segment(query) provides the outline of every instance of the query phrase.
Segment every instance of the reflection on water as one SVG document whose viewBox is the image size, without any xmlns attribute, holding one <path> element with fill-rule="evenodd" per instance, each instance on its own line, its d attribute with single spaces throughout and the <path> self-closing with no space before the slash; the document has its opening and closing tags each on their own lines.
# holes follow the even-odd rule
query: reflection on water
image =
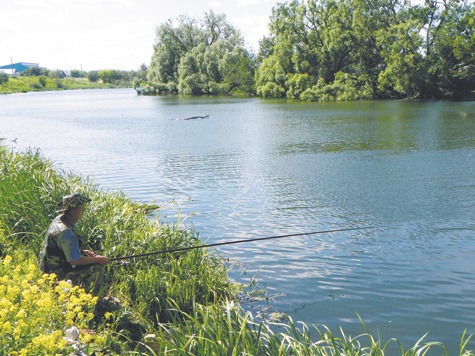
<svg viewBox="0 0 475 356">
<path fill-rule="evenodd" d="M 382 338 L 396 337 L 406 345 L 412 345 L 428 331 L 428 340 L 443 341 L 454 353 L 465 328 L 475 334 L 474 194 L 474 147 L 475 105 L 471 103 L 389 101 L 344 103 L 298 103 L 293 101 L 203 97 L 137 97 L 132 90 L 97 90 L 0 96 L 0 136 L 18 140 L 18 148 L 29 146 L 39 147 L 65 169 L 93 176 L 103 187 L 123 190 L 135 200 L 165 202 L 176 200 L 180 205 L 165 205 L 160 217 L 175 223 L 179 208 L 182 216 L 197 212 L 185 222 L 199 231 L 202 239 L 211 242 L 349 227 L 373 226 L 377 229 L 298 237 L 219 247 L 220 254 L 242 262 L 243 268 L 230 272 L 233 278 L 246 283 L 258 272 L 257 280 L 272 294 L 286 294 L 274 301 L 271 306 L 297 320 L 326 325 L 336 332 L 341 325 L 347 334 L 357 335 L 363 332 L 356 311 L 373 333 L 379 330 Z M 210 117 L 202 120 L 175 120 L 198 115 Z"/>
</svg>

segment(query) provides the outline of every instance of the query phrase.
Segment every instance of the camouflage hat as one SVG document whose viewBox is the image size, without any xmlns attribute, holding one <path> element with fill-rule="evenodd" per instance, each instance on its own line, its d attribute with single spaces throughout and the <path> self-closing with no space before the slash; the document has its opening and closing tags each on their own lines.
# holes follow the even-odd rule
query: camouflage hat
<svg viewBox="0 0 475 356">
<path fill-rule="evenodd" d="M 56 213 L 63 212 L 67 211 L 80 205 L 91 201 L 92 200 L 88 198 L 83 196 L 78 193 L 74 193 L 64 197 L 63 198 L 61 202 L 57 204 L 56 209 Z"/>
</svg>

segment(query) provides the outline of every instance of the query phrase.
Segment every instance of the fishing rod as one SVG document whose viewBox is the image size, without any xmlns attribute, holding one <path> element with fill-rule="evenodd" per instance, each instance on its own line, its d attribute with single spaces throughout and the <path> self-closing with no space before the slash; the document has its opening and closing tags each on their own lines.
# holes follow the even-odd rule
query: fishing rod
<svg viewBox="0 0 475 356">
<path fill-rule="evenodd" d="M 189 250 L 205 248 L 218 246 L 235 244 L 258 241 L 291 237 L 320 234 L 336 232 L 340 232 L 357 230 L 370 229 L 376 227 L 359 227 L 355 228 L 350 228 L 329 230 L 301 233 L 282 235 L 267 237 L 249 239 L 218 243 L 203 245 L 180 248 L 173 249 L 139 254 L 120 257 L 110 258 L 110 261 L 114 261 L 135 258 L 148 256 L 169 253 L 187 251 Z"/>
</svg>

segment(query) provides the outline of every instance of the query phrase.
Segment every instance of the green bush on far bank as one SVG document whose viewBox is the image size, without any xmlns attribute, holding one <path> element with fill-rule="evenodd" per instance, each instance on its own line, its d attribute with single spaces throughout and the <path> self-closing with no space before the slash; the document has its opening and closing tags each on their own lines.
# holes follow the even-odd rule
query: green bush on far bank
<svg viewBox="0 0 475 356">
<path fill-rule="evenodd" d="M 286 323 L 276 325 L 282 332 L 276 334 L 273 324 L 255 320 L 249 312 L 244 312 L 236 301 L 236 293 L 241 290 L 228 280 L 227 269 L 219 255 L 203 248 L 183 253 L 166 254 L 129 260 L 129 264 L 108 264 L 106 276 L 107 297 L 98 299 L 92 320 L 79 308 L 74 310 L 78 318 L 86 318 L 88 328 L 97 332 L 93 340 L 85 335 L 81 340 L 86 354 L 107 355 L 133 354 L 142 355 L 381 355 L 390 348 L 395 349 L 402 355 L 422 355 L 428 348 L 445 349 L 440 343 L 423 343 L 421 338 L 412 349 L 404 351 L 396 339 L 386 343 L 371 336 L 367 331 L 355 338 L 343 334 L 337 337 L 324 327 L 315 341 L 310 336 L 309 329 L 290 320 Z M 63 196 L 72 192 L 79 192 L 93 199 L 78 226 L 89 248 L 99 253 L 114 257 L 199 245 L 198 234 L 181 226 L 180 221 L 175 224 L 165 224 L 149 214 L 156 206 L 132 201 L 120 191 L 105 191 L 88 179 L 56 169 L 53 163 L 36 151 L 13 152 L 0 144 L 0 272 L 0 334 L 0 354 L 14 350 L 40 350 L 43 346 L 52 354 L 70 355 L 73 350 L 63 341 L 64 331 L 58 323 L 62 312 L 67 312 L 70 299 L 61 297 L 62 291 L 58 290 L 51 309 L 55 314 L 50 317 L 37 307 L 51 303 L 51 288 L 61 288 L 65 285 L 44 285 L 36 268 L 36 258 L 48 225 L 55 215 L 55 205 Z M 460 356 L 473 356 L 473 352 L 465 350 L 469 338 L 462 335 Z M 37 291 L 37 299 L 27 297 L 33 288 Z M 70 314 L 67 320 L 74 320 Z"/>
</svg>

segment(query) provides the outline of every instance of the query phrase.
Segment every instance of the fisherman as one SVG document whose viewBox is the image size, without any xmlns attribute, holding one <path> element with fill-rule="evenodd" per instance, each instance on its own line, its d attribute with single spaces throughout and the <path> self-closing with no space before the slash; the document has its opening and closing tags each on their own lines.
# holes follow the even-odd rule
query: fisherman
<svg viewBox="0 0 475 356">
<path fill-rule="evenodd" d="M 74 193 L 64 197 L 60 203 L 58 203 L 56 213 L 62 213 L 53 220 L 48 229 L 44 240 L 43 247 L 38 259 L 39 269 L 45 273 L 55 273 L 59 280 L 71 280 L 72 284 L 83 287 L 86 291 L 95 295 L 99 294 L 99 292 L 104 275 L 104 266 L 110 262 L 109 258 L 97 255 L 93 252 L 83 248 L 81 238 L 76 229 L 76 224 L 83 216 L 85 209 L 84 204 L 92 200 L 77 193 Z"/>
</svg>

